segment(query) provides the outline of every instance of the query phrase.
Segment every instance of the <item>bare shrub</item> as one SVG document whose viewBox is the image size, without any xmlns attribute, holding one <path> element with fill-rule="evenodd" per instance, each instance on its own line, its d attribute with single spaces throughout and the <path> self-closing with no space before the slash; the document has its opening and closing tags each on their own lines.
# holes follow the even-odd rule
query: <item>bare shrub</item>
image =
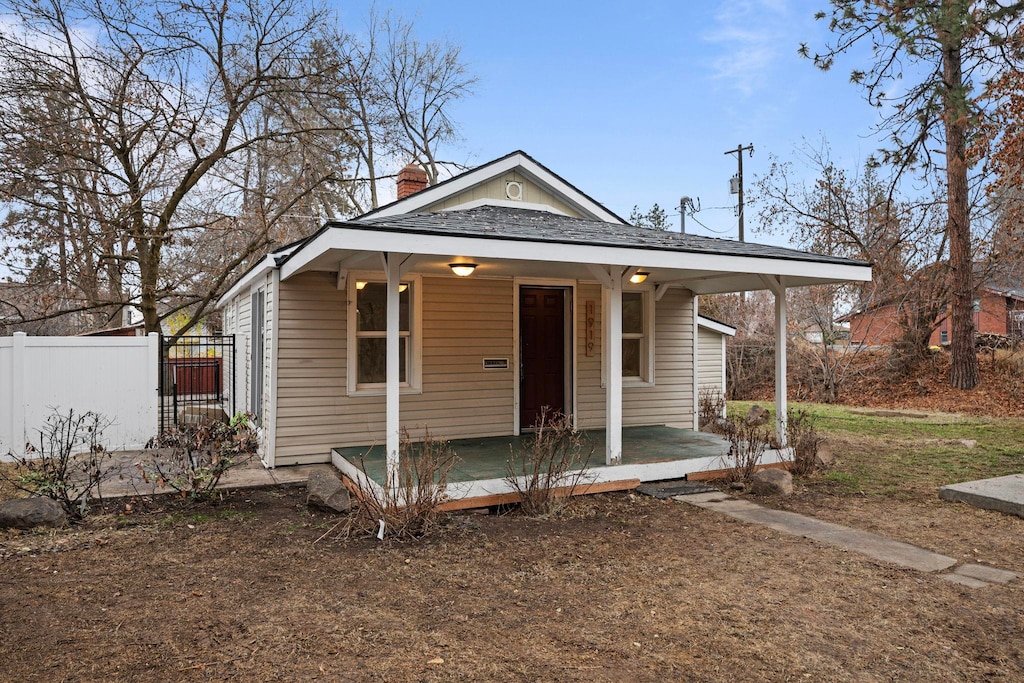
<svg viewBox="0 0 1024 683">
<path fill-rule="evenodd" d="M 150 440 L 146 448 L 152 451 L 149 462 L 139 467 L 147 484 L 153 479 L 157 485 L 171 487 L 184 498 L 196 499 L 204 497 L 213 492 L 223 475 L 231 469 L 248 463 L 256 454 L 258 439 L 249 414 L 238 414 L 228 423 L 219 422 L 193 425 L 179 425 Z"/>
<path fill-rule="evenodd" d="M 786 428 L 788 445 L 793 449 L 794 456 L 791 471 L 794 475 L 805 476 L 814 473 L 818 468 L 818 457 L 819 447 L 825 438 L 818 432 L 815 422 L 814 416 L 804 410 L 791 410 L 788 413 Z"/>
<path fill-rule="evenodd" d="M 0 477 L 19 490 L 35 495 L 51 498 L 61 505 L 69 519 L 73 521 L 81 520 L 86 515 L 88 502 L 91 497 L 100 497 L 100 484 L 112 473 L 111 456 L 102 443 L 103 432 L 112 422 L 100 414 L 89 411 L 78 415 L 70 408 L 66 414 L 54 410 L 39 433 L 38 444 L 26 444 L 26 456 L 8 455 L 17 465 L 11 470 L 0 469 Z"/>
<path fill-rule="evenodd" d="M 772 444 L 773 438 L 772 430 L 769 426 L 741 418 L 733 417 L 726 422 L 727 427 L 725 435 L 730 445 L 728 456 L 729 465 L 727 479 L 731 482 L 747 482 L 755 471 L 768 447 Z"/>
<path fill-rule="evenodd" d="M 725 416 L 726 401 L 722 392 L 716 387 L 703 386 L 699 388 L 698 403 L 698 422 L 700 429 L 710 425 L 719 425 Z"/>
<path fill-rule="evenodd" d="M 535 432 L 522 450 L 512 452 L 506 468 L 507 472 L 505 479 L 521 497 L 520 510 L 528 516 L 545 516 L 555 514 L 562 510 L 580 485 L 587 477 L 589 463 L 594 451 L 594 445 L 587 443 L 584 434 L 573 427 L 570 418 L 560 413 L 550 413 L 546 410 L 541 413 Z"/>
<path fill-rule="evenodd" d="M 403 428 L 399 446 L 399 466 L 396 478 L 380 487 L 368 486 L 361 493 L 360 504 L 345 533 L 363 533 L 375 535 L 382 540 L 386 538 L 413 539 L 420 538 L 435 528 L 442 517 L 441 505 L 447 501 L 447 485 L 450 472 L 455 463 L 456 457 L 448 441 L 433 438 L 428 429 L 424 428 L 424 440 L 419 443 L 413 443 L 407 430 Z M 361 457 L 360 466 L 364 474 L 367 470 L 365 460 Z"/>
</svg>

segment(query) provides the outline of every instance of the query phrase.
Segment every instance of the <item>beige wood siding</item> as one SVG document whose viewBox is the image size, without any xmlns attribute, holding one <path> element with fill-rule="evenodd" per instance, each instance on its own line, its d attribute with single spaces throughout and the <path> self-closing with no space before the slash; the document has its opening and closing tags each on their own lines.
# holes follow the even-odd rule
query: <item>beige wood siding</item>
<svg viewBox="0 0 1024 683">
<path fill-rule="evenodd" d="M 700 388 L 708 387 L 717 390 L 720 394 L 724 393 L 723 381 L 723 366 L 722 343 L 723 335 L 716 331 L 701 327 L 698 331 L 698 379 Z"/>
<path fill-rule="evenodd" d="M 547 205 L 570 216 L 581 217 L 580 213 L 569 205 L 532 181 L 522 174 L 515 171 L 510 171 L 500 177 L 495 178 L 424 208 L 423 211 L 437 211 L 451 209 L 470 202 L 484 199 L 507 200 L 506 187 L 506 181 L 516 181 L 523 183 L 523 196 L 521 201 L 525 203 Z"/>
<path fill-rule="evenodd" d="M 655 304 L 655 383 L 650 386 L 626 386 L 623 390 L 623 425 L 628 426 L 665 424 L 684 427 L 692 426 L 693 402 L 693 318 L 692 297 L 687 290 L 672 288 Z M 582 283 L 579 288 L 578 334 L 577 417 L 579 428 L 599 428 L 604 426 L 606 412 L 605 389 L 602 385 L 601 358 L 601 287 L 596 284 Z M 595 334 L 596 348 L 592 357 L 585 357 L 586 304 L 588 300 L 595 302 Z"/>
<path fill-rule="evenodd" d="M 511 366 L 513 351 L 513 292 L 511 280 L 459 279 L 451 277 L 422 277 L 422 320 L 423 378 L 422 393 L 401 395 L 401 421 L 416 437 L 426 425 L 434 436 L 447 439 L 506 434 L 513 431 L 513 370 L 483 371 L 482 362 L 485 357 L 509 358 Z M 279 295 L 277 430 L 276 464 L 281 465 L 302 462 L 328 461 L 331 448 L 384 442 L 384 396 L 348 396 L 346 376 L 347 317 L 346 293 L 337 289 L 335 273 L 305 273 L 281 283 Z"/>
</svg>

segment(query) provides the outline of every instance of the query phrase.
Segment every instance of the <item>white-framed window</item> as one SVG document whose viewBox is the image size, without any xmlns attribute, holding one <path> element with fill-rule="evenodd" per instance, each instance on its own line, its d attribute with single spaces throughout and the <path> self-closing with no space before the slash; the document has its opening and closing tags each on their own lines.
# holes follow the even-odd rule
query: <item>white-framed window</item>
<svg viewBox="0 0 1024 683">
<path fill-rule="evenodd" d="M 649 285 L 626 288 L 622 294 L 622 368 L 623 386 L 650 385 L 654 383 L 654 329 L 655 311 L 654 290 Z M 607 352 L 607 345 L 602 343 L 602 384 L 606 384 Z M 609 295 L 605 289 L 602 304 L 603 312 L 609 309 Z M 602 327 L 604 339 L 608 339 L 609 330 L 606 318 Z"/>
<path fill-rule="evenodd" d="M 348 362 L 347 366 L 348 388 L 350 394 L 384 394 L 386 389 L 387 285 L 383 274 L 363 274 L 355 273 L 348 276 Z M 409 276 L 401 281 L 399 287 L 399 382 L 403 392 L 418 391 L 421 385 L 421 353 L 419 316 L 422 304 L 421 282 L 418 276 Z"/>
</svg>

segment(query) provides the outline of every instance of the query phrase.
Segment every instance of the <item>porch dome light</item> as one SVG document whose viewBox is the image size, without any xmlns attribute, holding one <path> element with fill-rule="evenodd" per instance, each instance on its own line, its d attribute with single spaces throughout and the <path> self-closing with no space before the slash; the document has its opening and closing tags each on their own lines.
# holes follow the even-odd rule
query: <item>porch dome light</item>
<svg viewBox="0 0 1024 683">
<path fill-rule="evenodd" d="M 449 266 L 454 274 L 461 277 L 466 277 L 472 274 L 477 266 L 475 263 L 450 263 Z"/>
<path fill-rule="evenodd" d="M 646 281 L 650 273 L 642 270 L 638 270 L 637 272 L 630 277 L 629 281 L 634 284 L 640 284 Z"/>
</svg>

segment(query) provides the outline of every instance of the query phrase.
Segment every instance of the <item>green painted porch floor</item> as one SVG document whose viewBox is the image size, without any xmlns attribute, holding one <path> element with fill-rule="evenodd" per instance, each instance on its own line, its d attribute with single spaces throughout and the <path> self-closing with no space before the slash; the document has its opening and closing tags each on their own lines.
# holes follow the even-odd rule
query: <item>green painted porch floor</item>
<svg viewBox="0 0 1024 683">
<path fill-rule="evenodd" d="M 640 464 L 720 456 L 728 452 L 728 442 L 721 437 L 697 431 L 662 426 L 624 427 L 622 431 L 623 449 L 622 465 Z M 458 459 L 449 474 L 449 483 L 504 478 L 507 474 L 507 465 L 512 449 L 520 450 L 526 447 L 531 434 L 508 436 L 452 440 L 451 445 Z M 385 471 L 385 448 L 381 445 L 338 448 L 333 450 L 357 467 L 364 467 L 368 476 L 378 483 L 383 483 Z M 605 445 L 605 430 L 585 430 L 585 453 L 592 444 L 593 450 L 589 465 L 593 467 L 604 465 Z"/>
</svg>

